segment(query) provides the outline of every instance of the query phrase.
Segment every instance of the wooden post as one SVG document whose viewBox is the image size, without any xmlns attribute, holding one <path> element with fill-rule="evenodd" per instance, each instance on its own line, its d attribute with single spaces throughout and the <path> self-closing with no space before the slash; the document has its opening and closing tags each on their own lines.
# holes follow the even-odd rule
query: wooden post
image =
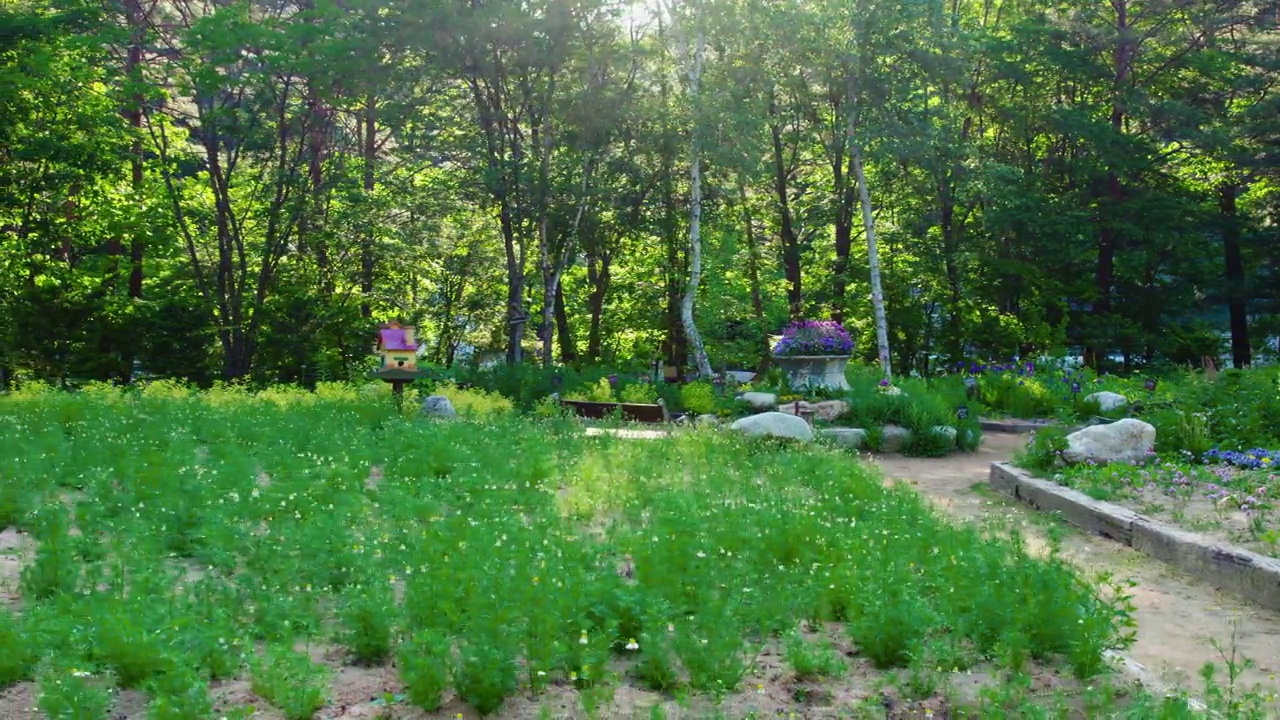
<svg viewBox="0 0 1280 720">
<path fill-rule="evenodd" d="M 393 396 L 393 401 L 398 414 L 403 413 L 403 406 L 404 386 L 407 381 L 401 380 L 391 380 Z"/>
</svg>

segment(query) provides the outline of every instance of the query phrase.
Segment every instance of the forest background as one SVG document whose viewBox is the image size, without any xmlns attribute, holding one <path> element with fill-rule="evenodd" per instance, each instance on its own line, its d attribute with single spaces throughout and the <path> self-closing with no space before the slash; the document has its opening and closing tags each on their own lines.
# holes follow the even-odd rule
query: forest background
<svg viewBox="0 0 1280 720">
<path fill-rule="evenodd" d="M 219 379 L 307 383 L 358 377 L 368 370 L 376 325 L 392 319 L 418 325 L 428 362 L 447 366 L 468 357 L 575 364 L 701 364 L 689 342 L 692 317 L 716 369 L 767 364 L 770 337 L 795 318 L 836 319 L 856 333 L 859 356 L 876 359 L 871 266 L 878 266 L 893 370 L 926 373 L 968 358 L 1005 358 L 1074 349 L 1101 370 L 1193 363 L 1210 354 L 1238 367 L 1274 358 L 1280 327 L 1280 200 L 1277 3 L 1247 0 L 665 0 L 660 6 L 598 0 L 6 0 L 0 6 L 0 378 L 129 380 L 141 372 L 207 384 Z"/>
</svg>

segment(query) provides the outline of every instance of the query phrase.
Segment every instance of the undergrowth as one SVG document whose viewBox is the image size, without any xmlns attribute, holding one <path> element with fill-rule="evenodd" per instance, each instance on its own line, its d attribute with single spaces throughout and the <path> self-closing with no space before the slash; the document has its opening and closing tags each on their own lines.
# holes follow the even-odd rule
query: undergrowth
<svg viewBox="0 0 1280 720">
<path fill-rule="evenodd" d="M 573 423 L 495 416 L 485 421 L 415 422 L 390 413 L 374 398 L 332 391 L 322 397 L 289 390 L 257 395 L 226 387 L 196 395 L 163 388 L 127 393 L 19 393 L 0 399 L 0 430 L 6 438 L 0 484 L 27 510 L 17 518 L 39 544 L 24 576 L 21 611 L 0 615 L 0 684 L 37 677 L 50 712 L 75 703 L 97 708 L 118 687 L 138 687 L 153 695 L 157 717 L 199 716 L 210 678 L 249 677 L 256 693 L 292 718 L 307 718 L 327 701 L 330 667 L 298 649 L 337 639 L 350 662 L 396 663 L 412 704 L 433 710 L 451 690 L 481 713 L 497 713 L 514 693 L 572 684 L 592 707 L 606 702 L 616 683 L 632 681 L 662 691 L 722 697 L 738 688 L 764 646 L 806 624 L 841 623 L 850 644 L 881 668 L 923 667 L 921 657 L 940 664 L 1060 662 L 1081 678 L 1104 671 L 1103 652 L 1132 641 L 1125 588 L 1086 582 L 1059 556 L 1031 557 L 1019 543 L 946 521 L 910 490 L 888 487 L 846 455 L 821 448 L 756 447 L 731 434 L 691 433 L 652 443 L 584 436 Z M 824 645 L 792 640 L 788 661 L 805 677 L 840 674 L 843 662 Z"/>
</svg>

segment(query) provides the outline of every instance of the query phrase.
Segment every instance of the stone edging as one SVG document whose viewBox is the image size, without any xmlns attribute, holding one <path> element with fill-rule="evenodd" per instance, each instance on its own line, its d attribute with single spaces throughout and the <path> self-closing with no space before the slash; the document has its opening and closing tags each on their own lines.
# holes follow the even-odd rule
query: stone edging
<svg viewBox="0 0 1280 720">
<path fill-rule="evenodd" d="M 979 419 L 979 426 L 985 432 L 994 432 L 1020 434 L 1030 434 L 1047 427 L 1054 427 L 1060 425 L 1056 422 L 1035 422 L 1023 420 L 1003 420 Z"/>
<path fill-rule="evenodd" d="M 1071 523 L 1085 530 L 1120 542 L 1180 569 L 1193 577 L 1230 592 L 1267 609 L 1280 611 L 1280 561 L 1245 549 L 1213 542 L 1201 536 L 1148 518 L 1116 504 L 1095 500 L 1080 492 L 1034 476 L 1007 463 L 992 463 L 988 483 L 991 488 L 1021 501 L 1038 510 L 1061 513 Z"/>
</svg>

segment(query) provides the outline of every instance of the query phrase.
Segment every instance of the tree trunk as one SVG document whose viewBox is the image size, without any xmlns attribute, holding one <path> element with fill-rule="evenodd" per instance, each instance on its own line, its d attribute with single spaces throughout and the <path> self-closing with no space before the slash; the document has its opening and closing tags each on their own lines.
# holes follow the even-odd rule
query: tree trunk
<svg viewBox="0 0 1280 720">
<path fill-rule="evenodd" d="M 576 345 L 567 313 L 562 283 L 557 283 L 555 293 L 555 316 L 559 349 L 561 362 L 570 364 L 577 361 L 577 352 Z"/>
<path fill-rule="evenodd" d="M 590 318 L 587 354 L 587 358 L 593 361 L 599 360 L 602 353 L 602 317 L 611 277 L 611 256 L 603 253 L 599 258 L 589 255 L 587 262 L 587 270 L 590 293 L 588 299 Z"/>
<path fill-rule="evenodd" d="M 522 343 L 525 325 L 529 319 L 524 311 L 523 298 L 524 284 L 523 259 L 517 249 L 517 241 L 511 209 L 507 200 L 503 198 L 500 204 L 500 224 L 504 240 L 507 276 L 507 330 L 506 335 L 508 363 L 517 364 L 523 361 Z"/>
<path fill-rule="evenodd" d="M 873 307 L 876 327 L 878 356 L 885 378 L 891 380 L 892 376 L 887 324 L 887 316 L 881 282 L 881 276 L 870 194 L 862 162 L 860 147 L 853 143 L 851 151 L 851 164 L 858 186 L 867 241 Z"/>
<path fill-rule="evenodd" d="M 376 116 L 377 104 L 375 96 L 371 91 L 366 98 L 364 113 L 364 136 L 362 146 L 364 164 L 363 171 L 363 185 L 366 201 L 372 204 L 375 187 L 375 166 L 377 158 L 377 147 Z M 361 241 L 360 248 L 361 265 L 360 286 L 362 295 L 361 314 L 366 319 L 372 317 L 372 304 L 376 264 L 375 249 L 376 234 L 375 223 L 371 222 Z"/>
<path fill-rule="evenodd" d="M 1223 223 L 1222 227 L 1225 262 L 1225 274 L 1228 303 L 1233 368 L 1241 369 L 1251 364 L 1251 354 L 1247 310 L 1248 294 L 1241 245 L 1241 229 L 1237 211 L 1237 199 L 1240 188 L 1234 183 L 1228 182 L 1220 186 L 1220 210 Z"/>
<path fill-rule="evenodd" d="M 1113 167 L 1108 169 L 1106 181 L 1104 214 L 1099 219 L 1095 281 L 1097 299 L 1093 307 L 1093 316 L 1103 319 L 1111 313 L 1116 254 L 1120 240 L 1116 228 L 1116 220 L 1124 200 L 1124 188 L 1117 170 Z M 1111 4 L 1116 16 L 1116 45 L 1113 51 L 1112 105 L 1109 120 L 1114 143 L 1124 135 L 1125 111 L 1122 96 L 1123 89 L 1130 79 L 1133 57 L 1136 47 L 1128 14 L 1128 0 L 1112 0 Z M 1101 347 L 1097 339 L 1093 339 L 1085 349 L 1084 363 L 1096 369 L 1106 349 Z"/>
<path fill-rule="evenodd" d="M 763 298 L 760 277 L 761 259 L 759 245 L 755 232 L 754 221 L 749 202 L 744 179 L 739 175 L 738 183 L 739 197 L 742 205 L 745 236 L 748 253 L 748 278 L 754 319 L 760 334 L 760 360 L 757 370 L 762 371 L 770 365 L 771 351 L 765 321 Z"/>
<path fill-rule="evenodd" d="M 789 197 L 788 171 L 785 162 L 785 155 L 781 134 L 781 129 L 776 119 L 777 110 L 775 98 L 771 97 L 769 110 L 771 118 L 770 129 L 772 144 L 774 171 L 774 189 L 778 203 L 784 274 L 788 284 L 788 311 L 792 320 L 799 320 L 803 317 L 802 294 L 802 283 L 799 242 L 795 232 Z"/>
<path fill-rule="evenodd" d="M 947 357 L 952 363 L 963 359 L 962 295 L 960 283 L 958 261 L 959 244 L 958 233 L 955 223 L 955 204 L 949 176 L 939 184 L 940 216 L 940 227 L 943 243 L 944 263 L 949 295 L 946 346 Z"/>
<path fill-rule="evenodd" d="M 705 379 L 711 379 L 712 371 L 700 333 L 695 324 L 694 308 L 702 274 L 702 250 L 701 237 L 702 195 L 701 152 L 699 122 L 696 111 L 690 142 L 691 157 L 690 176 L 691 186 L 689 240 L 689 274 L 688 283 L 681 304 L 681 320 L 700 376 Z M 705 34 L 699 26 L 692 62 L 688 70 L 692 106 L 697 110 L 700 102 L 700 85 L 705 54 Z"/>
<path fill-rule="evenodd" d="M 139 0 L 129 0 L 126 4 L 127 21 L 131 34 L 124 73 L 127 81 L 134 85 L 129 105 L 125 113 L 125 118 L 133 133 L 130 149 L 130 183 L 132 200 L 139 209 L 143 206 L 144 176 L 144 150 L 142 136 L 145 97 L 141 86 L 144 80 L 142 73 L 143 49 L 146 39 L 146 19 Z M 143 293 L 145 240 L 141 222 L 131 232 L 129 255 L 130 272 L 128 283 L 128 297 L 133 300 L 141 300 Z M 121 361 L 120 380 L 125 383 L 132 381 L 133 365 L 136 356 L 137 340 L 133 339 L 128 344 Z"/>
<path fill-rule="evenodd" d="M 844 117 L 844 129 L 833 124 L 831 146 L 829 154 L 833 182 L 832 187 L 835 202 L 834 233 L 835 260 L 833 270 L 833 295 L 830 315 L 833 321 L 843 323 L 845 316 L 847 290 L 850 278 L 850 257 L 852 245 L 856 185 L 851 178 L 852 171 L 845 166 L 850 162 L 848 148 L 853 139 L 856 126 L 854 95 L 855 86 L 851 79 L 847 86 L 848 97 L 842 100 L 837 79 L 833 77 L 829 79 L 829 103 L 834 118 Z M 849 110 L 843 109 L 847 103 Z"/>
</svg>

